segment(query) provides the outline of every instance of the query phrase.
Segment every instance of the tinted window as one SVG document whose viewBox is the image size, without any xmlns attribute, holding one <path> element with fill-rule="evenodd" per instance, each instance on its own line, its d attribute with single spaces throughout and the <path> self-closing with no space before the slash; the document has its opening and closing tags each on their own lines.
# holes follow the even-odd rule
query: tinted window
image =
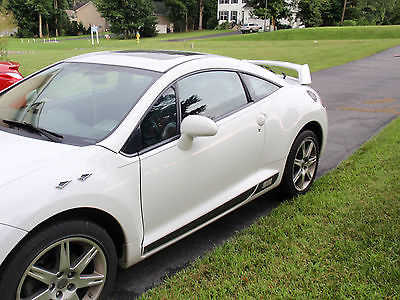
<svg viewBox="0 0 400 300">
<path fill-rule="evenodd" d="M 235 72 L 223 71 L 216 71 L 214 72 L 206 72 L 192 75 L 181 80 L 177 83 L 178 88 L 182 115 L 182 119 L 189 115 L 202 115 L 214 119 L 231 112 L 240 107 L 247 104 L 247 98 L 243 86 L 239 77 Z"/>
<path fill-rule="evenodd" d="M 243 77 L 245 82 L 247 86 L 252 99 L 252 100 L 257 101 L 261 99 L 266 97 L 276 91 L 279 87 L 272 83 L 266 80 L 253 76 L 247 74 L 243 74 Z"/>
<path fill-rule="evenodd" d="M 152 107 L 143 120 L 140 127 L 141 131 L 142 147 L 143 148 L 150 146 L 177 135 L 177 122 L 176 99 L 174 88 L 170 88 L 163 93 Z"/>
</svg>

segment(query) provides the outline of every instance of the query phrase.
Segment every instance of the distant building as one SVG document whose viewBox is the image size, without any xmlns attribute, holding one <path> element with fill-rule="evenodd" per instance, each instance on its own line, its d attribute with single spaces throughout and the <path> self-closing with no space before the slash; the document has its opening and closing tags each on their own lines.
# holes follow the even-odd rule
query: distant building
<svg viewBox="0 0 400 300">
<path fill-rule="evenodd" d="M 108 25 L 107 21 L 101 16 L 96 7 L 91 1 L 85 1 L 78 4 L 71 10 L 66 10 L 66 12 L 69 17 L 71 21 L 82 22 L 83 26 L 87 28 L 91 25 L 97 25 L 100 32 L 104 32 Z M 158 0 L 154 2 L 154 15 L 157 19 L 156 30 L 161 33 L 173 32 L 173 24 L 169 20 L 168 16 L 168 12 L 165 4 L 165 0 Z"/>
<path fill-rule="evenodd" d="M 108 25 L 106 20 L 102 17 L 95 6 L 92 1 L 86 1 L 78 4 L 71 10 L 66 10 L 66 12 L 69 17 L 71 21 L 75 21 L 78 23 L 82 23 L 85 28 L 89 28 L 92 24 L 98 26 L 98 31 L 103 32 L 107 29 Z"/>
<path fill-rule="evenodd" d="M 162 1 L 156 0 L 158 1 L 154 1 L 154 16 L 156 16 L 157 20 L 156 29 L 158 33 L 166 33 L 173 32 L 173 23 L 171 23 L 168 16 L 168 12 L 165 1 L 160 0 Z"/>
<path fill-rule="evenodd" d="M 218 0 L 217 13 L 219 25 L 220 24 L 227 22 L 238 24 L 242 24 L 251 23 L 257 24 L 264 29 L 264 19 L 253 15 L 253 8 L 247 4 L 247 0 Z M 280 23 L 287 25 L 293 28 L 297 28 L 300 27 L 300 20 L 296 19 L 296 8 L 292 12 L 292 18 L 285 20 L 279 20 Z M 266 21 L 267 31 L 270 26 L 270 21 L 268 18 Z M 289 4 L 292 0 L 286 0 Z"/>
</svg>

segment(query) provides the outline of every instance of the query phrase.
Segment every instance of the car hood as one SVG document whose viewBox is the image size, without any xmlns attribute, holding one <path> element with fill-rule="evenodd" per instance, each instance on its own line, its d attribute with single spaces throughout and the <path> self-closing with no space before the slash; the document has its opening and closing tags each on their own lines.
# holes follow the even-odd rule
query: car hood
<svg viewBox="0 0 400 300">
<path fill-rule="evenodd" d="M 1 168 L 0 177 L 0 187 L 4 186 L 4 185 L 40 169 L 48 165 L 65 158 L 75 152 L 79 151 L 80 147 L 45 141 L 21 136 L 1 131 L 0 132 L 0 164 Z M 40 181 L 40 178 L 35 179 Z"/>
</svg>

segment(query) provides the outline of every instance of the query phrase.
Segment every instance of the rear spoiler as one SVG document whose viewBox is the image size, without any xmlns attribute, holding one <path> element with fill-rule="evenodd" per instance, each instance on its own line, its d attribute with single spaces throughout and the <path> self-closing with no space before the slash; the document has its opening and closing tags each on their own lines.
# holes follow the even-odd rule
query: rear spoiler
<svg viewBox="0 0 400 300">
<path fill-rule="evenodd" d="M 244 60 L 250 63 L 262 66 L 272 66 L 281 67 L 297 71 L 298 75 L 298 80 L 300 84 L 305 85 L 311 84 L 312 80 L 311 79 L 311 73 L 308 64 L 301 65 L 293 63 L 279 61 L 261 60 Z"/>
</svg>

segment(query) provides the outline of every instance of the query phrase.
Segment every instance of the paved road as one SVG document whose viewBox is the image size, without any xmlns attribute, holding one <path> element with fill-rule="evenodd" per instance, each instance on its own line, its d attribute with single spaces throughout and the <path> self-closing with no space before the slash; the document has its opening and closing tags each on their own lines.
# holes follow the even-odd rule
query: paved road
<svg viewBox="0 0 400 300">
<path fill-rule="evenodd" d="M 393 56 L 400 53 L 400 45 L 371 57 L 340 66 L 317 72 L 313 74 L 313 87 L 318 90 L 328 108 L 329 123 L 328 146 L 321 160 L 318 176 L 337 166 L 339 162 L 345 159 L 363 143 L 378 132 L 393 119 L 400 114 L 400 59 Z M 148 289 L 160 283 L 166 276 L 170 276 L 187 266 L 198 257 L 203 255 L 231 237 L 238 231 L 249 226 L 259 217 L 266 215 L 280 203 L 281 199 L 276 193 L 271 192 L 212 224 L 192 235 L 127 270 L 119 270 L 115 289 L 113 295 L 115 299 L 131 299 Z"/>
<path fill-rule="evenodd" d="M 224 36 L 235 35 L 241 34 L 241 32 L 239 31 L 229 31 L 231 32 L 227 32 L 215 34 L 203 36 L 193 37 L 185 38 L 173 39 L 163 40 L 163 42 L 181 42 L 189 40 L 195 40 L 212 38 Z"/>
</svg>

